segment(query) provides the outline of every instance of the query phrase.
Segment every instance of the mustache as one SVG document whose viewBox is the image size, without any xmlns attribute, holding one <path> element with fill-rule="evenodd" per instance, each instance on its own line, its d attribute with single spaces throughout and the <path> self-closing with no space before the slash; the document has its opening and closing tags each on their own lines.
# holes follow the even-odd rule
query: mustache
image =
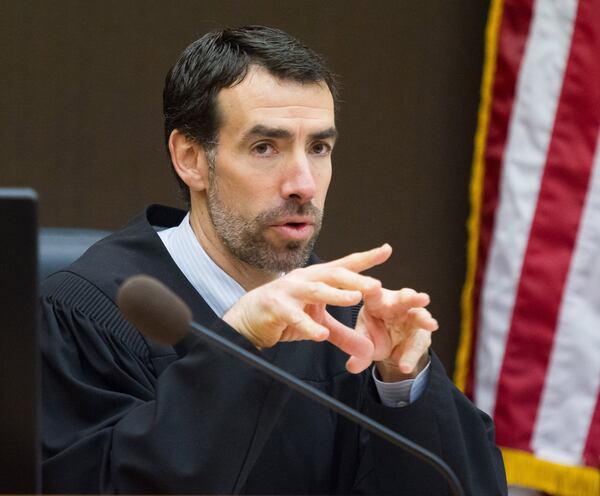
<svg viewBox="0 0 600 496">
<path fill-rule="evenodd" d="M 283 217 L 296 215 L 310 217 L 315 224 L 320 223 L 323 215 L 323 211 L 311 203 L 300 204 L 293 200 L 288 200 L 282 205 L 263 212 L 255 219 L 262 223 L 267 223 L 274 222 Z"/>
</svg>

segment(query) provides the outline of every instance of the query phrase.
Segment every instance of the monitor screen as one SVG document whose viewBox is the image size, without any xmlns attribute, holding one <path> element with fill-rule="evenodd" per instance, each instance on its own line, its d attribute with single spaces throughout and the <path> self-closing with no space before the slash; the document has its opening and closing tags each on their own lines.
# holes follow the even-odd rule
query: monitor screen
<svg viewBox="0 0 600 496">
<path fill-rule="evenodd" d="M 38 397 L 39 387 L 39 366 L 37 330 L 37 195 L 32 189 L 0 188 L 0 216 L 2 220 L 0 250 L 0 306 L 1 310 L 0 341 L 0 493 L 36 493 L 39 489 Z"/>
</svg>

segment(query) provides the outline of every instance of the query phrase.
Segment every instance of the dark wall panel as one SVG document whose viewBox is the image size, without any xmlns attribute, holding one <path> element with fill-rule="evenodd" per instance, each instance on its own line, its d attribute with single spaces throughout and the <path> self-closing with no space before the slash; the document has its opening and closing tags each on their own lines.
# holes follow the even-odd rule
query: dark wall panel
<svg viewBox="0 0 600 496">
<path fill-rule="evenodd" d="M 183 48 L 203 33 L 219 26 L 255 23 L 271 25 L 287 30 L 326 55 L 333 69 L 342 77 L 344 105 L 337 121 L 342 135 L 335 153 L 334 180 L 327 207 L 327 221 L 318 249 L 327 259 L 389 241 L 396 251 L 388 265 L 373 272 L 392 287 L 413 286 L 432 294 L 432 310 L 443 325 L 434 346 L 451 368 L 459 323 L 459 298 L 465 270 L 465 223 L 468 212 L 468 185 L 479 92 L 487 2 L 464 0 L 417 0 L 366 2 L 354 0 L 312 1 L 84 1 L 4 1 L 0 6 L 2 141 L 0 152 L 0 186 L 31 186 L 40 194 L 40 225 L 116 228 L 150 202 L 177 204 L 177 194 L 164 151 L 161 114 L 161 94 L 164 75 Z"/>
</svg>

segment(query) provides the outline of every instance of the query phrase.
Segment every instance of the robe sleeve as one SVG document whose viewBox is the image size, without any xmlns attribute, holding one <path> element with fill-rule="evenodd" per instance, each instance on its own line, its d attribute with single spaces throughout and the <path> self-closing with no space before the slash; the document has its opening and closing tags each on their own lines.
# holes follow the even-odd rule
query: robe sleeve
<svg viewBox="0 0 600 496">
<path fill-rule="evenodd" d="M 439 359 L 432 353 L 431 369 L 427 387 L 421 397 L 407 406 L 396 408 L 386 407 L 379 402 L 374 384 L 369 387 L 364 405 L 365 413 L 398 433 L 432 452 L 444 460 L 456 474 L 466 495 L 505 496 L 507 492 L 504 468 L 501 454 L 495 443 L 494 427 L 490 417 L 476 408 L 450 381 Z M 365 452 L 361 465 L 367 464 L 370 468 L 361 467 L 364 476 L 356 482 L 356 492 L 372 494 L 441 495 L 451 494 L 447 482 L 435 469 L 412 455 L 369 433 L 363 432 L 362 436 Z"/>
<path fill-rule="evenodd" d="M 189 353 L 169 366 L 157 377 L 149 360 L 143 338 L 117 314 L 113 304 L 91 284 L 71 278 L 70 284 L 58 284 L 41 299 L 42 400 L 42 426 L 43 448 L 42 485 L 44 492 L 79 493 L 163 493 L 231 493 L 239 489 L 238 475 L 245 472 L 244 466 L 265 400 L 273 386 L 273 381 L 218 351 L 209 350 L 201 343 L 196 344 Z M 253 349 L 249 342 L 222 322 L 215 329 L 241 345 Z"/>
</svg>

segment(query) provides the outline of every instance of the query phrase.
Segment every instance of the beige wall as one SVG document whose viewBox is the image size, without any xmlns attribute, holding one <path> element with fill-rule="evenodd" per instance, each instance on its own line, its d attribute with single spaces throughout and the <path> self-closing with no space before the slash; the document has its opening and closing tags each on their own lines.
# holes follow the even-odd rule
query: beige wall
<svg viewBox="0 0 600 496">
<path fill-rule="evenodd" d="M 474 0 L 306 1 L 263 0 L 259 1 L 3 1 L 0 6 L 2 128 L 0 186 L 31 186 L 39 192 L 41 225 L 116 228 L 150 202 L 177 204 L 176 188 L 167 166 L 162 137 L 161 94 L 164 75 L 184 47 L 206 31 L 220 26 L 256 23 L 282 27 L 324 54 L 343 81 L 343 108 L 338 120 L 342 136 L 334 156 L 334 179 L 328 202 L 327 220 L 318 251 L 326 259 L 389 241 L 396 253 L 387 266 L 374 272 L 390 286 L 411 286 L 430 292 L 433 302 L 431 308 L 443 326 L 433 346 L 451 368 L 459 323 L 459 299 L 465 268 L 465 223 L 468 212 L 468 182 L 477 109 L 487 2 Z"/>
</svg>

